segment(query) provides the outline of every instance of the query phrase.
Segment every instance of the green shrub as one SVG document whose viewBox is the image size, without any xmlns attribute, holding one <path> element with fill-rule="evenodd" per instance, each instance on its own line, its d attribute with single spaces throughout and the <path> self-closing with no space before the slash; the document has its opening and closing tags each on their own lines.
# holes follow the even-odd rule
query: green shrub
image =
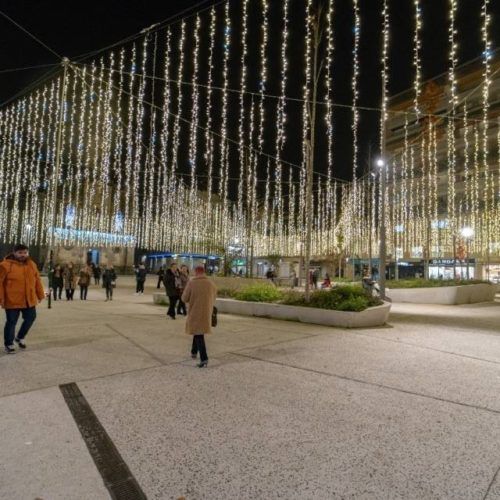
<svg viewBox="0 0 500 500">
<path fill-rule="evenodd" d="M 221 288 L 217 290 L 217 296 L 221 298 L 231 298 L 235 297 L 236 292 L 234 289 L 228 288 Z"/>
<path fill-rule="evenodd" d="M 360 312 L 366 310 L 369 306 L 369 298 L 364 296 L 353 297 L 349 298 L 338 304 L 337 310 L 342 311 L 347 311 Z"/>
<path fill-rule="evenodd" d="M 470 285 L 475 284 L 488 283 L 489 282 L 478 280 L 446 280 L 432 279 L 426 280 L 421 278 L 417 279 L 397 280 L 391 280 L 386 282 L 386 286 L 393 289 L 422 288 L 429 288 L 440 287 L 455 286 Z"/>
<path fill-rule="evenodd" d="M 310 302 L 306 304 L 303 293 L 297 292 L 290 292 L 283 295 L 282 303 L 288 305 L 294 305 L 324 309 L 330 310 L 347 311 L 353 311 L 357 312 L 362 311 L 368 308 L 382 304 L 381 300 L 366 293 L 360 286 L 354 285 L 342 285 L 326 291 L 316 291 L 312 293 Z"/>
<path fill-rule="evenodd" d="M 282 299 L 283 293 L 277 288 L 271 284 L 256 284 L 249 286 L 245 287 L 235 293 L 235 298 L 238 300 L 254 302 L 276 302 Z"/>
<path fill-rule="evenodd" d="M 305 305 L 304 294 L 305 293 L 293 290 L 285 290 L 282 295 L 281 303 L 288 305 L 302 306 Z"/>
</svg>

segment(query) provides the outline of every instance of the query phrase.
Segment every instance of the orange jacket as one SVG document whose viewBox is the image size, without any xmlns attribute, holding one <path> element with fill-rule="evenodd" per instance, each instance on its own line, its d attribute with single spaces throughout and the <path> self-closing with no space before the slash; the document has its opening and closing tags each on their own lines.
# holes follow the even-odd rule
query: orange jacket
<svg viewBox="0 0 500 500">
<path fill-rule="evenodd" d="M 0 305 L 5 309 L 21 309 L 36 306 L 45 296 L 44 290 L 36 264 L 29 258 L 24 262 L 20 262 L 11 255 L 0 262 Z"/>
</svg>

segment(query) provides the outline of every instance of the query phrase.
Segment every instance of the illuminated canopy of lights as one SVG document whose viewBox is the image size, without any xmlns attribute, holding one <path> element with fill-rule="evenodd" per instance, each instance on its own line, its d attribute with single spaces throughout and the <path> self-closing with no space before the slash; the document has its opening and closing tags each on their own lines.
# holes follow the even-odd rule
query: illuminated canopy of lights
<svg viewBox="0 0 500 500">
<path fill-rule="evenodd" d="M 408 35 L 414 46 L 408 65 L 414 72 L 412 94 L 405 109 L 392 110 L 388 92 L 391 74 L 391 8 L 396 8 L 396 0 L 384 0 L 379 22 L 382 101 L 378 110 L 368 111 L 380 114 L 380 151 L 385 152 L 384 168 L 362 176 L 359 142 L 360 102 L 359 82 L 363 74 L 359 53 L 364 24 L 362 2 L 352 0 L 352 71 L 349 76 L 334 74 L 337 0 L 312 1 L 229 0 L 167 25 L 147 29 L 126 43 L 87 61 L 67 63 L 65 72 L 0 109 L 0 240 L 5 243 L 21 241 L 38 245 L 132 246 L 145 249 L 178 252 L 220 253 L 235 241 L 241 242 L 249 255 L 296 255 L 304 249 L 307 189 L 312 86 L 319 85 L 317 136 L 313 181 L 312 256 L 346 255 L 364 257 L 376 253 L 380 232 L 380 174 L 387 178 L 386 237 L 390 257 L 451 256 L 463 237 L 462 228 L 472 227 L 471 250 L 475 255 L 500 255 L 500 134 L 498 121 L 490 119 L 493 54 L 491 36 L 493 29 L 490 0 L 477 1 L 483 47 L 481 81 L 479 87 L 481 113 L 472 115 L 470 104 L 463 95 L 457 72 L 460 34 L 456 25 L 463 0 L 448 0 L 448 70 L 446 86 L 447 113 L 438 117 L 427 105 L 421 49 L 426 2 L 413 0 L 414 28 Z M 336 143 L 335 109 L 340 105 L 350 107 L 353 145 L 352 182 L 336 179 L 335 151 Z M 314 24 L 322 22 L 321 75 L 314 83 Z M 349 77 L 353 99 L 350 105 L 336 103 L 336 79 Z M 391 146 L 387 124 L 396 119 L 402 131 L 400 143 Z M 303 39 L 292 41 L 291 33 L 302 33 Z M 439 168 L 444 156 L 447 168 Z"/>
</svg>

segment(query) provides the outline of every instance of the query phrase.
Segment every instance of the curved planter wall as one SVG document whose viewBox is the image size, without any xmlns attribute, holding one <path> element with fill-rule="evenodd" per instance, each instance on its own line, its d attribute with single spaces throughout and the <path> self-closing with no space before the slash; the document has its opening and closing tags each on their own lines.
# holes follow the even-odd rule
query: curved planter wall
<svg viewBox="0 0 500 500">
<path fill-rule="evenodd" d="M 230 299 L 217 299 L 216 305 L 220 313 L 248 316 L 264 317 L 274 319 L 289 320 L 321 325 L 349 328 L 355 328 L 379 326 L 384 325 L 387 321 L 391 307 L 391 303 L 384 303 L 383 305 L 371 308 L 361 312 L 353 312 L 335 311 L 313 308 L 267 303 L 262 303 L 241 301 Z"/>
<path fill-rule="evenodd" d="M 496 290 L 495 285 L 485 284 L 469 285 L 444 287 L 428 288 L 400 289 L 387 289 L 387 296 L 394 302 L 413 303 L 432 304 L 453 305 L 477 303 L 494 301 Z"/>
</svg>

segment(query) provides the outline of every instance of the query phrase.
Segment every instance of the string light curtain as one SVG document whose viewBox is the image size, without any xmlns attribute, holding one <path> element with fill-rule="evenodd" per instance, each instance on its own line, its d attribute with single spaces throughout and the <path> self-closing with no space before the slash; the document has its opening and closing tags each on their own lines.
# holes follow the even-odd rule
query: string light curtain
<svg viewBox="0 0 500 500">
<path fill-rule="evenodd" d="M 89 61 L 69 63 L 65 79 L 61 74 L 0 110 L 0 240 L 8 244 L 21 240 L 31 244 L 48 245 L 53 235 L 57 245 L 124 246 L 163 250 L 225 254 L 231 246 L 244 245 L 248 256 L 298 255 L 304 251 L 306 194 L 305 186 L 313 84 L 321 85 L 317 129 L 318 139 L 313 179 L 313 257 L 339 254 L 366 257 L 377 251 L 380 230 L 380 192 L 371 175 L 359 176 L 360 66 L 359 54 L 364 12 L 360 1 L 352 0 L 352 126 L 353 150 L 351 183 L 338 180 L 335 163 L 336 131 L 334 124 L 336 79 L 346 77 L 334 73 L 336 2 L 332 0 L 309 0 L 273 2 L 266 0 L 229 0 L 167 25 L 144 31 L 135 38 Z M 490 119 L 490 91 L 492 75 L 492 24 L 490 0 L 481 0 L 477 10 L 482 19 L 483 58 L 482 114 L 479 120 L 472 116 L 467 102 L 460 102 L 456 21 L 462 3 L 449 0 L 449 107 L 443 118 L 424 108 L 423 62 L 421 57 L 424 1 L 414 0 L 413 56 L 407 62 L 415 73 L 412 100 L 407 110 L 391 111 L 388 89 L 391 62 L 388 58 L 391 1 L 384 0 L 382 22 L 381 78 L 384 90 L 380 115 L 382 151 L 388 138 L 384 124 L 398 118 L 404 135 L 396 151 L 387 150 L 386 177 L 389 195 L 386 225 L 389 255 L 412 257 L 426 252 L 436 256 L 452 255 L 453 239 L 466 224 L 476 233 L 471 246 L 476 253 L 500 253 L 498 178 L 499 166 L 494 162 L 500 137 Z M 318 5 L 322 4 L 321 79 L 313 83 L 313 28 Z M 439 168 L 443 146 L 447 153 L 446 169 Z M 446 176 L 446 194 L 439 188 Z M 464 183 L 462 196 L 457 179 Z"/>
</svg>

